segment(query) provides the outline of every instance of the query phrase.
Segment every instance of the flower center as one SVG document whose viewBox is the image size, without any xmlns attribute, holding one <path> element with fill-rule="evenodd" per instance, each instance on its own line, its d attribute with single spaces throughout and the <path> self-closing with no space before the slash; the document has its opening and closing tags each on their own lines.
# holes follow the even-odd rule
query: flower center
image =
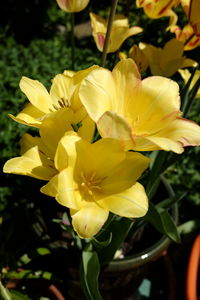
<svg viewBox="0 0 200 300">
<path fill-rule="evenodd" d="M 97 193 L 101 190 L 101 186 L 100 186 L 102 179 L 101 179 L 97 177 L 95 172 L 94 172 L 90 174 L 84 174 L 84 172 L 81 172 L 81 176 L 80 190 L 83 196 L 84 200 L 89 201 L 95 201 L 94 196 L 95 198 L 95 194 Z"/>
<path fill-rule="evenodd" d="M 61 109 L 62 108 L 69 107 L 70 105 L 69 106 L 69 101 L 65 98 L 60 98 L 62 99 L 58 100 L 57 105 L 54 104 L 52 105 L 55 110 L 56 111 Z"/>
</svg>

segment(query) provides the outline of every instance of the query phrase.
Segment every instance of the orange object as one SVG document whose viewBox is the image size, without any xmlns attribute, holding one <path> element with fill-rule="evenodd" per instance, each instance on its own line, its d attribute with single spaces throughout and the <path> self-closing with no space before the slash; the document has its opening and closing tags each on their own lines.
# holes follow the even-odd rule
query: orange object
<svg viewBox="0 0 200 300">
<path fill-rule="evenodd" d="M 186 284 L 186 299 L 189 300 L 198 300 L 197 289 L 197 288 L 198 268 L 200 264 L 200 233 L 196 238 L 193 244 L 190 254 L 187 271 Z"/>
</svg>

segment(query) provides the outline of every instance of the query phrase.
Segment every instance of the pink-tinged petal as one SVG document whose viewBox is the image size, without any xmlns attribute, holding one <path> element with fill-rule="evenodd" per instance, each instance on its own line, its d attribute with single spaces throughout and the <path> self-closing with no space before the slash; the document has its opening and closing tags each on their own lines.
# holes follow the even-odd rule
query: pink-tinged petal
<svg viewBox="0 0 200 300">
<path fill-rule="evenodd" d="M 200 126 L 193 122 L 186 119 L 178 118 L 171 123 L 171 124 L 154 136 L 148 137 L 149 140 L 154 142 L 155 143 L 161 148 L 167 151 L 173 151 L 177 153 L 182 153 L 184 149 L 183 148 L 183 147 L 188 146 L 199 146 L 200 144 Z"/>
<path fill-rule="evenodd" d="M 72 219 L 72 224 L 74 229 L 81 238 L 90 238 L 97 234 L 107 220 L 109 214 L 108 210 L 101 207 L 94 203 L 87 203 L 86 205 L 82 207 L 79 211 L 70 210 L 72 211 L 70 211 Z"/>
<path fill-rule="evenodd" d="M 131 120 L 132 131 L 133 135 L 140 136 L 144 136 L 155 133 L 163 128 L 179 115 L 180 102 L 179 91 L 179 87 L 176 82 L 166 78 L 158 76 L 154 76 L 144 79 L 138 87 L 132 94 L 132 104 L 130 101 L 127 105 L 127 109 L 126 116 L 128 120 Z"/>
<path fill-rule="evenodd" d="M 143 186 L 139 183 L 135 183 L 132 187 L 120 193 L 115 194 L 102 199 L 97 202 L 98 204 L 106 209 L 107 209 L 115 214 L 125 217 L 132 218 L 141 217 L 145 215 L 148 209 L 148 199 Z"/>
<path fill-rule="evenodd" d="M 135 145 L 134 138 L 132 134 L 132 129 L 129 124 L 124 117 L 121 116 L 113 112 L 107 111 L 109 112 L 104 113 L 97 123 L 98 130 L 101 136 L 105 138 L 108 137 L 119 140 L 122 147 L 123 148 L 127 150 L 132 149 L 133 149 Z"/>
<path fill-rule="evenodd" d="M 101 51 L 103 51 L 105 40 L 105 35 L 101 33 L 97 33 L 97 41 L 98 49 Z"/>
</svg>

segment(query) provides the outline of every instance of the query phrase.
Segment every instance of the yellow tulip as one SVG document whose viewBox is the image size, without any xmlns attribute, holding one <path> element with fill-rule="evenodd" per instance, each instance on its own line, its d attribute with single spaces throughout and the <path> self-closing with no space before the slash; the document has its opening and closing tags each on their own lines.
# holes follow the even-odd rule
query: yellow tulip
<svg viewBox="0 0 200 300">
<path fill-rule="evenodd" d="M 193 27 L 189 24 L 188 24 L 183 27 L 182 31 L 179 26 L 175 25 L 169 27 L 170 31 L 176 35 L 176 39 L 181 42 L 184 43 L 184 49 L 185 51 L 194 49 L 195 48 L 199 46 L 200 46 L 200 36 L 195 35 Z M 190 40 L 187 42 L 188 39 Z M 189 39 L 190 38 L 191 36 L 191 39 Z"/>
<path fill-rule="evenodd" d="M 50 90 L 50 94 L 43 85 L 39 81 L 31 79 L 23 76 L 20 82 L 20 87 L 22 91 L 27 97 L 30 101 L 20 113 L 15 117 L 12 115 L 9 116 L 16 121 L 23 124 L 40 128 L 45 120 L 49 115 L 57 113 L 63 115 L 66 113 L 70 117 L 70 121 L 73 126 L 75 126 L 81 122 L 81 126 L 78 131 L 83 138 L 91 139 L 94 131 L 94 124 L 89 118 L 85 109 L 81 103 L 78 94 L 78 90 L 81 80 L 94 68 L 98 68 L 95 66 L 90 68 L 80 71 L 76 73 L 72 71 L 66 71 L 62 74 L 56 75 L 52 81 L 51 89 Z"/>
<path fill-rule="evenodd" d="M 139 33 L 143 31 L 142 27 L 136 26 L 132 26 L 134 27 L 129 28 L 128 19 L 125 17 L 121 15 L 116 15 L 113 23 L 112 28 L 109 45 L 108 49 L 108 53 L 114 52 L 118 50 L 122 44 L 127 38 L 131 36 Z M 103 51 L 103 50 L 105 39 L 107 28 L 107 21 L 93 13 L 90 13 L 91 24 L 92 28 L 92 34 L 94 38 L 97 47 L 99 51 Z"/>
<path fill-rule="evenodd" d="M 115 67 L 112 72 L 104 68 L 93 70 L 82 82 L 79 90 L 80 98 L 88 113 L 97 124 L 101 136 L 119 139 L 122 145 L 127 149 L 132 149 L 138 151 L 149 151 L 162 149 L 167 151 L 171 150 L 177 153 L 182 153 L 184 146 L 200 144 L 200 127 L 196 124 L 185 119 L 181 118 L 179 91 L 179 87 L 177 83 L 167 78 L 158 76 L 154 76 L 141 80 L 140 75 L 136 66 L 132 59 L 122 59 Z"/>
<path fill-rule="evenodd" d="M 4 166 L 3 171 L 6 173 L 11 173 L 20 175 L 24 175 L 43 180 L 49 180 L 58 173 L 56 169 L 55 170 L 53 158 L 49 152 L 48 147 L 43 142 L 41 138 L 37 137 L 33 137 L 28 134 L 24 134 L 20 142 L 21 150 L 21 156 L 13 158 L 7 161 Z"/>
<path fill-rule="evenodd" d="M 180 70 L 178 71 L 182 77 L 185 83 L 186 85 L 188 81 L 191 75 L 192 74 L 188 71 L 190 70 L 185 69 L 184 70 Z M 196 70 L 196 71 L 193 78 L 189 89 L 191 90 L 197 81 L 200 77 L 200 70 Z M 196 98 L 200 98 L 200 88 L 199 88 L 196 95 Z"/>
<path fill-rule="evenodd" d="M 192 26 L 196 35 L 199 36 L 200 36 L 200 0 L 181 0 L 181 3 L 184 10 L 187 16 L 189 22 Z"/>
<path fill-rule="evenodd" d="M 154 0 L 138 0 L 136 1 L 137 7 L 143 7 L 144 11 L 148 16 L 150 18 L 156 19 L 159 18 L 169 16 L 170 18 L 170 24 L 176 24 L 177 20 L 178 19 L 176 14 L 173 12 L 171 8 L 175 7 L 179 4 L 179 0 L 158 0 L 160 1 Z"/>
<path fill-rule="evenodd" d="M 191 66 L 196 66 L 197 64 L 194 60 L 188 59 L 184 56 L 183 57 L 184 48 L 184 44 L 181 42 L 176 40 L 176 39 L 172 39 L 166 43 L 164 47 L 165 48 L 158 48 L 152 45 L 143 43 L 140 43 L 140 47 L 145 55 L 148 61 L 150 66 L 151 72 L 154 75 L 158 75 L 167 77 L 171 77 L 178 69 Z"/>
<path fill-rule="evenodd" d="M 79 12 L 84 9 L 85 9 L 89 2 L 89 0 L 56 0 L 57 2 L 57 3 L 61 9 L 67 12 L 71 12 L 69 13 L 75 12 Z"/>
<path fill-rule="evenodd" d="M 133 152 L 124 152 L 118 140 L 109 139 L 102 139 L 92 144 L 71 133 L 64 136 L 59 142 L 55 157 L 55 165 L 59 173 L 50 180 L 46 185 L 42 187 L 41 192 L 53 197 L 62 205 L 70 208 L 70 212 L 74 229 L 81 238 L 89 238 L 95 235 L 101 228 L 107 219 L 110 212 L 122 216 L 130 218 L 142 217 L 147 212 L 148 206 L 148 201 L 143 186 L 136 181 L 147 167 L 149 163 L 149 159 L 141 154 Z"/>
<path fill-rule="evenodd" d="M 74 130 L 71 125 L 72 114 L 70 110 L 60 110 L 59 112 L 55 112 L 48 115 L 45 119 L 40 127 L 40 137 L 33 137 L 28 134 L 24 134 L 20 142 L 20 146 L 21 150 L 20 152 L 21 156 L 11 159 L 6 162 L 4 166 L 4 173 L 11 173 L 29 176 L 40 179 L 47 180 L 54 176 L 57 172 L 54 165 L 54 158 L 58 143 L 62 137 L 66 132 Z"/>
</svg>

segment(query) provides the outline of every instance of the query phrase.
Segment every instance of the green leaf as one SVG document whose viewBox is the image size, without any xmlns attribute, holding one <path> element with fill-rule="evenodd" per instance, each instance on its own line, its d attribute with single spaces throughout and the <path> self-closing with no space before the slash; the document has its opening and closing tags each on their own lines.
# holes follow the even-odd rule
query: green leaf
<svg viewBox="0 0 200 300">
<path fill-rule="evenodd" d="M 1 282 L 0 280 L 0 299 L 5 300 L 13 300 L 12 296 L 8 290 L 9 289 L 5 288 Z"/>
<path fill-rule="evenodd" d="M 45 248 L 37 248 L 37 250 L 36 250 L 39 255 L 46 255 L 51 253 L 49 249 Z"/>
<path fill-rule="evenodd" d="M 125 239 L 129 231 L 134 223 L 131 219 L 119 217 L 115 217 L 104 232 L 100 235 L 99 239 L 103 240 L 103 236 L 105 236 L 106 232 L 112 233 L 112 240 L 110 244 L 106 247 L 98 251 L 99 261 L 100 259 L 101 264 L 107 262 L 109 262 L 114 256 L 114 255 L 118 249 Z"/>
<path fill-rule="evenodd" d="M 93 245 L 97 248 L 104 248 L 106 247 L 111 243 L 112 239 L 112 232 L 109 232 L 109 235 L 107 239 L 100 241 L 102 240 L 98 240 L 95 238 L 94 237 L 91 241 Z"/>
<path fill-rule="evenodd" d="M 49 272 L 41 270 L 34 271 L 30 270 L 25 270 L 20 272 L 12 271 L 9 272 L 5 275 L 9 278 L 16 279 L 21 279 L 25 278 L 32 279 L 42 278 L 47 280 L 51 280 L 53 275 Z"/>
<path fill-rule="evenodd" d="M 10 294 L 12 295 L 12 300 L 30 300 L 32 299 L 27 296 L 15 290 L 10 290 Z"/>
<path fill-rule="evenodd" d="M 149 204 L 149 208 L 148 212 L 144 218 L 145 220 L 149 222 L 160 232 L 165 235 L 166 235 L 172 240 L 178 243 L 180 243 L 181 240 L 180 237 L 177 227 L 173 219 L 170 215 L 166 209 L 160 207 L 158 208 L 155 206 L 150 202 Z"/>
<path fill-rule="evenodd" d="M 82 257 L 80 269 L 80 275 L 82 286 L 84 290 L 85 295 L 88 300 L 103 300 L 100 294 L 98 287 L 98 278 L 100 270 L 100 267 L 98 257 L 96 252 L 92 251 L 83 251 L 82 253 Z"/>
</svg>

